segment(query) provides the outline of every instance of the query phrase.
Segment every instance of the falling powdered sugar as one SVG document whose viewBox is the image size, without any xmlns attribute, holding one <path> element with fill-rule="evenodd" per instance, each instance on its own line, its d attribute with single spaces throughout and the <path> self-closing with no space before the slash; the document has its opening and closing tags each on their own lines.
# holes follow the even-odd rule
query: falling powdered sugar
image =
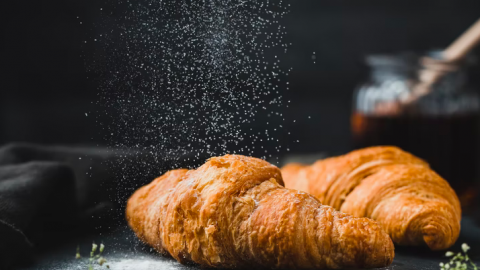
<svg viewBox="0 0 480 270">
<path fill-rule="evenodd" d="M 88 66 L 93 69 L 102 71 L 102 77 L 99 81 L 100 103 L 109 114 L 100 124 L 105 128 L 104 139 L 114 147 L 128 147 L 174 157 L 193 152 L 203 153 L 210 156 L 233 152 L 264 157 L 271 157 L 267 150 L 261 150 L 260 141 L 266 142 L 275 141 L 274 153 L 281 152 L 281 144 L 274 139 L 279 137 L 281 129 L 265 123 L 255 123 L 261 114 L 277 119 L 276 123 L 282 122 L 283 116 L 279 109 L 284 105 L 280 85 L 285 83 L 289 70 L 282 68 L 279 56 L 288 47 L 284 40 L 285 28 L 280 22 L 288 10 L 288 5 L 282 1 L 205 0 L 201 1 L 127 1 L 123 0 L 112 7 L 116 20 L 103 23 L 110 30 L 94 38 L 102 42 L 101 56 L 95 58 Z M 253 134 L 244 129 L 254 126 L 266 126 L 265 132 Z"/>
<path fill-rule="evenodd" d="M 285 42 L 286 29 L 282 22 L 289 9 L 289 4 L 282 0 L 186 0 L 174 1 L 152 0 L 120 0 L 111 2 L 97 10 L 100 18 L 94 28 L 95 33 L 84 46 L 93 46 L 95 53 L 85 58 L 88 71 L 100 75 L 95 78 L 99 90 L 98 101 L 99 110 L 88 114 L 93 115 L 103 131 L 101 135 L 112 149 L 129 149 L 110 165 L 118 176 L 118 183 L 114 188 L 124 193 L 116 199 L 123 205 L 126 198 L 140 183 L 144 183 L 172 168 L 188 166 L 198 166 L 207 157 L 229 153 L 255 156 L 266 159 L 273 159 L 288 148 L 282 146 L 284 117 L 282 109 L 287 105 L 283 98 L 283 89 L 288 89 L 287 77 L 292 68 L 281 65 L 291 43 Z M 149 156 L 131 165 L 132 155 Z"/>
</svg>

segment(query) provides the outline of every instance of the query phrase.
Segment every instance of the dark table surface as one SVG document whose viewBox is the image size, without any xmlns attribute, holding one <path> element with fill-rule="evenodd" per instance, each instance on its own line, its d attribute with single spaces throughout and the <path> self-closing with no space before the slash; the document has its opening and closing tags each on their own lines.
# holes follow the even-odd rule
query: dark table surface
<svg viewBox="0 0 480 270">
<path fill-rule="evenodd" d="M 21 270 L 40 270 L 44 269 L 61 270 L 72 270 L 83 269 L 88 270 L 88 258 L 92 243 L 104 243 L 105 247 L 104 256 L 107 261 L 106 265 L 100 266 L 96 265 L 94 269 L 106 269 L 107 264 L 111 270 L 124 270 L 129 269 L 150 270 L 167 269 L 172 270 L 201 269 L 193 266 L 185 266 L 180 264 L 173 259 L 161 256 L 152 251 L 150 247 L 143 245 L 125 225 L 106 233 L 94 233 L 72 236 L 65 236 L 62 244 L 54 245 L 37 253 L 34 263 L 27 267 L 18 268 Z M 394 261 L 392 265 L 383 269 L 399 270 L 416 269 L 428 270 L 431 269 L 439 269 L 439 263 L 449 261 L 444 257 L 445 251 L 432 252 L 422 247 L 396 247 L 396 252 Z M 462 232 L 460 237 L 456 244 L 450 250 L 456 252 L 460 252 L 462 243 L 468 243 L 472 249 L 469 252 L 470 257 L 476 262 L 480 262 L 480 228 L 468 217 L 463 219 L 462 224 Z M 83 259 L 75 259 L 76 247 L 79 246 Z"/>
</svg>

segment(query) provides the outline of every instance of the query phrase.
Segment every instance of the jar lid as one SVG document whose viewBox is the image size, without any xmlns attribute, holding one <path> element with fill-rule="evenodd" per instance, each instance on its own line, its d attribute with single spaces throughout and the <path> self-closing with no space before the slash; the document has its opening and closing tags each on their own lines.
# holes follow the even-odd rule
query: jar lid
<svg viewBox="0 0 480 270">
<path fill-rule="evenodd" d="M 418 68 L 418 61 L 419 57 L 415 54 L 410 52 L 403 52 L 405 53 L 393 54 L 375 54 L 369 55 L 365 58 L 365 62 L 370 66 L 375 68 L 377 67 L 381 68 L 386 67 L 395 67 L 400 68 L 413 69 Z"/>
</svg>

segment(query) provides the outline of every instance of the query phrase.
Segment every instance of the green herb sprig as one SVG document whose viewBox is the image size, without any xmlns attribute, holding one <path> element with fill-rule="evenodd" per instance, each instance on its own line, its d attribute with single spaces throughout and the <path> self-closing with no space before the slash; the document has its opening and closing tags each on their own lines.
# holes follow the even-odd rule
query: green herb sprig
<svg viewBox="0 0 480 270">
<path fill-rule="evenodd" d="M 100 244 L 100 246 L 96 245 L 98 244 L 93 243 L 92 245 L 92 249 L 90 253 L 89 261 L 88 266 L 88 270 L 94 270 L 94 265 L 95 263 L 101 266 L 105 265 L 107 269 L 110 266 L 105 264 L 107 261 L 102 255 L 103 252 L 105 248 L 105 244 Z M 77 251 L 76 252 L 75 259 L 79 259 L 82 258 L 80 253 L 80 249 L 78 245 L 77 247 Z M 98 253 L 96 255 L 96 253 L 98 249 Z"/>
<path fill-rule="evenodd" d="M 476 264 L 472 262 L 467 254 L 467 253 L 470 248 L 466 243 L 465 243 L 461 245 L 461 247 L 463 252 L 460 252 L 456 254 L 454 252 L 448 251 L 446 252 L 445 256 L 447 257 L 451 257 L 450 261 L 446 263 L 440 263 L 439 265 L 441 270 L 479 270 L 479 268 Z"/>
</svg>

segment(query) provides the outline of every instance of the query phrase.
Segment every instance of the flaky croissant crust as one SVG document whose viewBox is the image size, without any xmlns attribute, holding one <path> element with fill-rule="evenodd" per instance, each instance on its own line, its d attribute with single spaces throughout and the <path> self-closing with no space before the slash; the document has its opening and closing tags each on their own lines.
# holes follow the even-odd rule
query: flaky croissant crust
<svg viewBox="0 0 480 270">
<path fill-rule="evenodd" d="M 332 206 L 340 211 L 360 217 L 368 217 L 376 220 L 382 225 L 392 238 L 395 243 L 402 245 L 427 245 L 434 250 L 445 249 L 454 244 L 460 233 L 461 210 L 459 201 L 455 193 L 446 181 L 428 167 L 426 162 L 396 147 L 373 147 L 355 151 L 346 155 L 318 161 L 310 166 L 298 164 L 290 164 L 281 169 L 287 187 L 301 190 L 310 193 L 318 198 L 322 203 Z"/>
<path fill-rule="evenodd" d="M 280 169 L 262 160 L 236 155 L 227 155 L 213 158 L 196 170 L 173 170 L 156 179 L 152 183 L 137 190 L 128 201 L 126 213 L 129 224 L 141 240 L 149 244 L 161 253 L 169 254 L 182 263 L 195 263 L 203 266 L 225 268 L 249 267 L 258 268 L 297 269 L 367 267 L 382 267 L 391 263 L 394 255 L 393 242 L 376 222 L 365 218 L 354 218 L 323 205 L 311 195 L 301 192 L 284 188 Z"/>
</svg>

